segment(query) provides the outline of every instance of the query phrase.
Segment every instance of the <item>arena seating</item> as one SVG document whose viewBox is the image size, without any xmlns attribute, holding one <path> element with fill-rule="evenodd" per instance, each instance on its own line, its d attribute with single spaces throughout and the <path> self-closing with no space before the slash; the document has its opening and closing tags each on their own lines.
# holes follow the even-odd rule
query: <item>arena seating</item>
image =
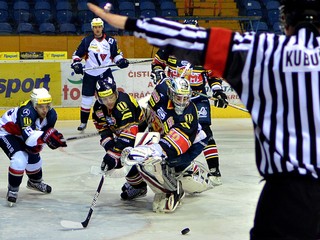
<svg viewBox="0 0 320 240">
<path fill-rule="evenodd" d="M 18 0 L 6 1 L 0 0 L 0 23 L 3 23 L 4 32 L 9 32 L 8 25 L 14 30 L 10 31 L 14 34 L 18 34 L 18 25 L 21 23 L 27 23 L 31 24 L 34 30 L 31 34 L 45 34 L 44 28 L 49 26 L 48 24 L 42 25 L 44 23 L 51 23 L 48 34 L 52 34 L 52 24 L 55 30 L 55 34 L 60 35 L 61 24 L 70 23 L 74 25 L 76 31 L 67 30 L 68 34 L 82 35 L 90 32 L 88 25 L 93 17 L 95 17 L 93 13 L 87 9 L 86 0 Z M 259 28 L 263 26 L 264 30 L 266 22 L 269 31 L 273 31 L 280 34 L 279 23 L 279 0 L 202 0 L 194 0 L 194 6 L 191 12 L 193 16 L 220 16 L 224 17 L 251 16 L 261 16 L 261 24 Z M 142 16 L 149 17 L 159 16 L 166 17 L 184 17 L 186 13 L 185 4 L 185 0 L 98 0 L 100 6 L 103 7 L 107 1 L 113 4 L 112 12 L 133 17 L 138 17 Z M 226 20 L 219 20 L 211 21 L 201 20 L 201 26 L 205 27 L 216 26 L 226 27 L 236 31 L 240 30 L 239 23 L 233 22 Z M 110 33 L 125 35 L 130 34 L 123 31 L 116 31 L 113 29 L 105 29 Z M 65 30 L 65 25 L 61 30 Z M 250 29 L 240 29 L 243 30 L 252 30 Z M 42 31 L 40 33 L 40 24 Z"/>
</svg>

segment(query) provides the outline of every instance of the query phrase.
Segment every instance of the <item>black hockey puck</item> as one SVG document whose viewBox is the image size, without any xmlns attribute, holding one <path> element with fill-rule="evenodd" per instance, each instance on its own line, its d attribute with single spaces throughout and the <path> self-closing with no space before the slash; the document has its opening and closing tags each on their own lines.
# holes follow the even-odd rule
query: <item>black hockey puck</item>
<svg viewBox="0 0 320 240">
<path fill-rule="evenodd" d="M 190 232 L 190 229 L 188 228 L 186 228 L 182 230 L 181 233 L 183 235 L 184 235 Z"/>
</svg>

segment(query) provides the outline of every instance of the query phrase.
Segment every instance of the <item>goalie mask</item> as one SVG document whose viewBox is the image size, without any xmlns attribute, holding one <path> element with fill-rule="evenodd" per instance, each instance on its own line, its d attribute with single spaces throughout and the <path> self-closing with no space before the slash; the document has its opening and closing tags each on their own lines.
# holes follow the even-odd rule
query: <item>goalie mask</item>
<svg viewBox="0 0 320 240">
<path fill-rule="evenodd" d="M 281 27 L 283 31 L 289 27 L 290 26 L 294 27 L 298 24 L 303 23 L 308 23 L 312 24 L 319 29 L 320 25 L 320 1 L 318 0 L 281 0 L 280 3 L 280 19 Z"/>
<path fill-rule="evenodd" d="M 173 102 L 175 111 L 178 115 L 181 115 L 186 107 L 189 105 L 191 98 L 191 90 L 190 83 L 186 80 L 183 78 L 168 78 L 170 79 L 169 83 L 168 90 L 169 99 Z"/>
<path fill-rule="evenodd" d="M 110 78 L 98 80 L 96 86 L 96 92 L 97 98 L 100 104 L 104 104 L 109 109 L 113 109 L 113 108 L 118 97 L 118 93 L 115 81 L 112 78 L 108 77 Z"/>
</svg>

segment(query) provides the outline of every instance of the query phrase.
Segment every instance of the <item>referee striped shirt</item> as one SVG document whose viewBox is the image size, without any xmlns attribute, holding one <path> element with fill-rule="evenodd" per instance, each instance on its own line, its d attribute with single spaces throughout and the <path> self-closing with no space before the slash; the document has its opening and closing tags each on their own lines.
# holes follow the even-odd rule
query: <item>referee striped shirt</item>
<svg viewBox="0 0 320 240">
<path fill-rule="evenodd" d="M 290 36 L 270 34 L 265 33 L 258 35 L 253 32 L 242 34 L 219 28 L 203 29 L 177 23 L 158 18 L 151 19 L 128 19 L 125 26 L 127 30 L 134 31 L 135 36 L 145 38 L 150 44 L 160 47 L 166 47 L 178 58 L 187 60 L 194 64 L 202 65 L 207 69 L 213 70 L 216 75 L 224 77 L 235 90 L 251 114 L 254 128 L 256 147 L 256 159 L 259 172 L 262 176 L 290 174 L 308 175 L 318 179 L 320 175 L 320 41 L 319 32 L 311 26 L 299 29 L 295 35 Z"/>
</svg>

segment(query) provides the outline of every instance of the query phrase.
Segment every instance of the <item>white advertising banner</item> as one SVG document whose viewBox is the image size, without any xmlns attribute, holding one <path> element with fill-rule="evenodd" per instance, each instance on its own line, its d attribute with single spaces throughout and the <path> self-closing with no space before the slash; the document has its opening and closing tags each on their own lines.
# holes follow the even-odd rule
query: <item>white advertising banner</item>
<svg viewBox="0 0 320 240">
<path fill-rule="evenodd" d="M 121 91 L 126 92 L 138 99 L 142 98 L 151 93 L 154 87 L 154 85 L 150 78 L 150 63 L 139 63 L 135 64 L 131 64 L 128 68 L 124 69 L 120 69 L 117 67 L 112 67 L 112 72 L 118 88 Z M 73 70 L 70 67 L 71 62 L 62 62 L 61 65 L 62 91 L 62 107 L 80 106 L 81 98 L 82 76 L 78 74 L 74 74 Z"/>
<path fill-rule="evenodd" d="M 128 68 L 122 69 L 117 68 L 119 67 L 111 67 L 118 89 L 128 93 L 134 97 L 138 100 L 148 95 L 153 91 L 154 85 L 150 77 L 151 63 L 147 62 L 148 63 L 142 63 L 130 64 Z M 62 107 L 76 107 L 80 106 L 81 98 L 82 76 L 74 73 L 70 66 L 72 61 L 68 61 L 64 62 L 61 62 L 61 66 L 62 100 Z M 228 97 L 230 103 L 238 105 L 242 105 L 241 101 L 236 93 L 228 84 L 224 82 L 223 85 L 224 90 Z M 208 92 L 207 94 L 211 97 L 211 90 L 207 87 Z"/>
</svg>

